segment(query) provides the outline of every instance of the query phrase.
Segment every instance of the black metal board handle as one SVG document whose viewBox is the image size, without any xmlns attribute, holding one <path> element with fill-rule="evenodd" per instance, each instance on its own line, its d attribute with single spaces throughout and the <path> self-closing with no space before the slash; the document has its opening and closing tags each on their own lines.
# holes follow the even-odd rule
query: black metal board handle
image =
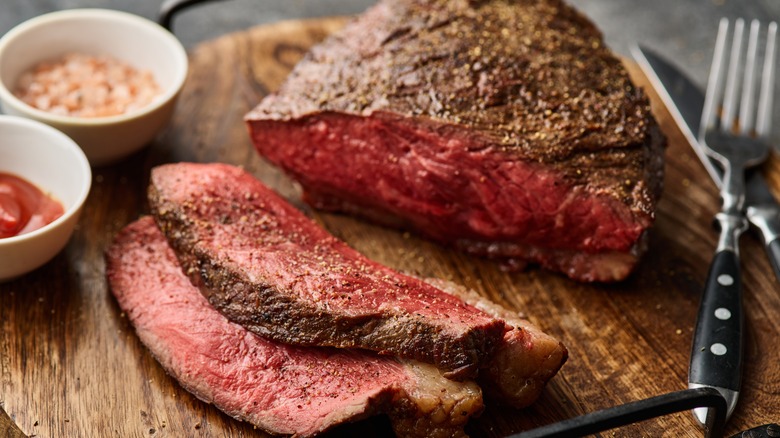
<svg viewBox="0 0 780 438">
<path fill-rule="evenodd" d="M 740 387 L 742 362 L 742 330 L 743 320 L 739 258 L 737 254 L 729 250 L 717 252 L 712 261 L 700 307 L 692 345 L 689 373 L 689 383 L 712 386 L 738 391 Z"/>
<path fill-rule="evenodd" d="M 726 401 L 718 391 L 712 388 L 697 388 L 674 392 L 594 412 L 524 432 L 512 435 L 506 438 L 568 438 L 594 434 L 618 427 L 696 408 L 705 407 L 710 408 L 706 426 L 708 437 L 718 438 L 723 436 L 727 409 Z"/>
</svg>

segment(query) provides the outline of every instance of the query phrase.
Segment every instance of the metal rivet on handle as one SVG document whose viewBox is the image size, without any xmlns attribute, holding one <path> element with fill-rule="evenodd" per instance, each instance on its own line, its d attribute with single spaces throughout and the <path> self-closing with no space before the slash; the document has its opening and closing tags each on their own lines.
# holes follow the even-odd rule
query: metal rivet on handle
<svg viewBox="0 0 780 438">
<path fill-rule="evenodd" d="M 734 279 L 730 275 L 724 274 L 717 277 L 717 281 L 720 285 L 725 286 L 729 286 L 733 284 L 734 283 Z"/>
<path fill-rule="evenodd" d="M 731 313 L 728 309 L 724 308 L 719 308 L 715 310 L 714 315 L 717 318 L 721 320 L 726 320 L 730 319 L 731 315 Z"/>
<path fill-rule="evenodd" d="M 726 346 L 720 343 L 715 343 L 710 347 L 710 351 L 714 354 L 720 356 L 721 356 L 727 353 L 727 349 Z"/>
</svg>

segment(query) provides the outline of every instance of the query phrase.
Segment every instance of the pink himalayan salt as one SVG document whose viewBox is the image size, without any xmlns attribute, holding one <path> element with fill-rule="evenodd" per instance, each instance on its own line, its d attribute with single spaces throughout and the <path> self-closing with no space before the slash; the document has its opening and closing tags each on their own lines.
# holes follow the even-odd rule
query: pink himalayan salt
<svg viewBox="0 0 780 438">
<path fill-rule="evenodd" d="M 150 71 L 139 71 L 120 61 L 107 56 L 94 56 L 75 53 L 71 53 L 53 62 L 43 62 L 21 76 L 17 84 L 14 94 L 27 104 L 44 111 L 60 115 L 82 117 L 103 117 L 123 114 L 139 109 L 152 102 L 155 97 L 160 94 L 160 89 Z"/>
</svg>

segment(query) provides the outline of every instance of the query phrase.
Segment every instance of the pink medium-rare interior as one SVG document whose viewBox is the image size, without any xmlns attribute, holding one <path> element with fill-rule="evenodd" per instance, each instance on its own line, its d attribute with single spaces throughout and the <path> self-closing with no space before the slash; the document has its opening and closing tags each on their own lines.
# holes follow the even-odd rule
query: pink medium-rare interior
<svg viewBox="0 0 780 438">
<path fill-rule="evenodd" d="M 491 146 L 454 126 L 431 123 L 410 123 L 399 117 L 383 113 L 361 116 L 332 112 L 322 112 L 286 121 L 248 120 L 253 141 L 260 154 L 289 173 L 309 191 L 321 197 L 338 197 L 350 203 L 403 218 L 418 230 L 438 240 L 450 242 L 457 239 L 508 242 L 551 248 L 570 249 L 591 253 L 607 251 L 629 251 L 649 224 L 650 218 L 635 217 L 626 205 L 613 197 L 590 193 L 585 186 L 572 184 L 552 168 L 523 160 L 495 145 Z"/>
</svg>

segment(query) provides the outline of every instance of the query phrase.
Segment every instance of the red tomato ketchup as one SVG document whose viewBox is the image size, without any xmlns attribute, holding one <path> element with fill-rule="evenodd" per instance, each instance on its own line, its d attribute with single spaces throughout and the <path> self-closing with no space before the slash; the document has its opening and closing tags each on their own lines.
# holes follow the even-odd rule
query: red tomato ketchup
<svg viewBox="0 0 780 438">
<path fill-rule="evenodd" d="M 62 204 L 47 195 L 31 183 L 19 177 L 8 173 L 0 172 L 0 238 L 5 238 L 27 233 L 38 229 L 52 222 L 64 214 L 64 210 Z"/>
</svg>

